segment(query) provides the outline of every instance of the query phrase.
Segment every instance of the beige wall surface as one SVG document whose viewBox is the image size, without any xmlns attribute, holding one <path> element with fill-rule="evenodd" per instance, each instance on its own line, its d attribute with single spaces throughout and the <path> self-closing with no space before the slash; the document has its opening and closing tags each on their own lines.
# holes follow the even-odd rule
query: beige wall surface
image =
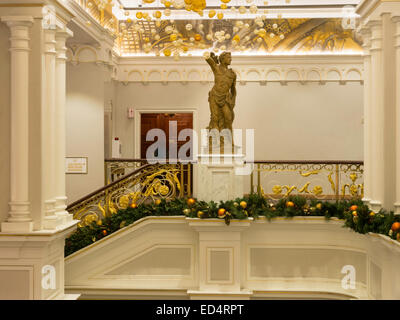
<svg viewBox="0 0 400 320">
<path fill-rule="evenodd" d="M 4 24 L 0 22 L 0 151 L 0 177 L 2 177 L 0 180 L 0 222 L 3 222 L 7 218 L 10 187 L 10 55 L 8 50 L 9 46 L 9 28 Z"/>
<path fill-rule="evenodd" d="M 269 83 L 265 86 L 250 82 L 244 85 L 237 84 L 237 100 L 235 110 L 234 128 L 245 129 L 255 129 L 255 160 L 363 160 L 363 86 L 358 83 L 348 83 L 344 86 L 337 83 L 329 83 L 322 85 L 315 83 L 289 83 L 285 87 L 278 83 Z M 130 158 L 135 156 L 134 136 L 135 128 L 135 120 L 127 118 L 127 108 L 132 107 L 136 109 L 145 110 L 159 109 L 172 110 L 187 108 L 197 110 L 194 127 L 205 128 L 208 124 L 209 119 L 208 92 L 213 84 L 190 83 L 185 85 L 178 83 L 170 83 L 166 85 L 159 83 L 152 83 L 144 85 L 137 83 L 133 83 L 126 85 L 118 82 L 115 109 L 115 134 L 120 138 L 122 145 L 122 156 Z"/>
<path fill-rule="evenodd" d="M 67 174 L 66 181 L 66 191 L 68 199 L 68 204 L 103 186 L 104 184 L 104 72 L 102 67 L 88 63 L 75 66 L 67 63 L 67 100 L 66 104 L 67 114 L 67 146 L 66 157 L 88 157 L 88 174 Z"/>
</svg>

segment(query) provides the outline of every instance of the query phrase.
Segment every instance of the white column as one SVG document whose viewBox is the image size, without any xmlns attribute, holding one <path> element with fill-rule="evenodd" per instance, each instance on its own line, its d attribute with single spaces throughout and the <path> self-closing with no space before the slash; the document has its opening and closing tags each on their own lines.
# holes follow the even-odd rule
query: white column
<svg viewBox="0 0 400 320">
<path fill-rule="evenodd" d="M 56 32 L 56 49 L 57 53 L 56 58 L 56 83 L 55 126 L 55 130 L 54 134 L 56 142 L 54 146 L 55 156 L 55 189 L 56 193 L 55 202 L 55 209 L 56 215 L 62 219 L 62 223 L 66 223 L 72 220 L 72 216 L 66 210 L 66 199 L 67 201 L 65 183 L 66 183 L 65 174 L 66 135 L 66 112 L 65 108 L 66 98 L 66 51 L 67 49 L 65 43 L 67 38 L 73 35 L 71 31 L 67 29 Z"/>
<path fill-rule="evenodd" d="M 29 163 L 28 159 L 29 151 L 29 132 L 28 128 L 29 108 L 29 53 L 30 49 L 29 44 L 30 39 L 29 30 L 33 23 L 33 18 L 26 16 L 5 16 L 0 19 L 7 24 L 11 31 L 10 41 L 11 63 L 11 146 L 10 161 L 11 165 L 10 180 L 10 210 L 7 222 L 2 223 L 1 228 L 1 232 L 31 232 L 33 228 L 33 224 L 30 211 L 28 180 L 29 173 L 28 172 Z"/>
<path fill-rule="evenodd" d="M 371 102 L 371 61 L 370 48 L 371 44 L 370 41 L 371 33 L 368 28 L 363 28 L 361 31 L 363 39 L 364 57 L 364 125 L 364 171 L 363 175 L 364 179 L 364 196 L 363 200 L 366 205 L 369 205 L 371 200 L 371 190 L 373 183 L 371 177 L 372 177 L 371 170 L 371 106 L 370 108 Z"/>
<path fill-rule="evenodd" d="M 400 82 L 400 15 L 391 19 L 395 23 L 396 29 L 395 34 L 395 38 L 396 60 L 395 65 L 396 63 L 396 88 L 397 86 L 396 95 L 396 119 L 395 127 L 396 136 L 395 134 L 396 144 L 396 198 L 394 206 L 395 206 L 395 214 L 400 214 L 400 94 L 399 90 Z"/>
<path fill-rule="evenodd" d="M 385 178 L 384 173 L 384 74 L 383 61 L 382 44 L 383 40 L 382 29 L 382 21 L 373 21 L 369 23 L 371 30 L 371 80 L 371 111 L 370 136 L 369 136 L 371 143 L 371 179 L 372 183 L 370 204 L 372 209 L 377 212 L 381 209 L 384 198 L 384 182 Z"/>
<path fill-rule="evenodd" d="M 56 195 L 55 184 L 55 179 L 54 175 L 55 171 L 55 154 L 54 150 L 55 146 L 55 104 L 56 100 L 55 91 L 55 78 L 56 52 L 55 29 L 44 30 L 44 75 L 42 121 L 42 175 L 43 197 L 45 215 L 43 223 L 44 229 L 55 229 L 60 221 L 55 214 L 55 199 Z"/>
</svg>

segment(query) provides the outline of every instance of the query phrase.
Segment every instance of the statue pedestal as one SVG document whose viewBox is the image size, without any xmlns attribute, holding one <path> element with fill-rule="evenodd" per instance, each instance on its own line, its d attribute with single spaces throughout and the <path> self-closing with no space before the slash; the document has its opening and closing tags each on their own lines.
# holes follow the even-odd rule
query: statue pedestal
<svg viewBox="0 0 400 320">
<path fill-rule="evenodd" d="M 220 151 L 219 147 L 211 150 L 207 147 L 202 148 L 202 153 L 198 155 L 198 161 L 197 198 L 200 200 L 216 202 L 230 200 L 243 196 L 243 175 L 240 175 L 240 169 L 244 167 L 244 155 L 238 152 L 239 148 L 235 146 L 233 152 L 229 154 L 228 153 L 222 154 Z"/>
</svg>

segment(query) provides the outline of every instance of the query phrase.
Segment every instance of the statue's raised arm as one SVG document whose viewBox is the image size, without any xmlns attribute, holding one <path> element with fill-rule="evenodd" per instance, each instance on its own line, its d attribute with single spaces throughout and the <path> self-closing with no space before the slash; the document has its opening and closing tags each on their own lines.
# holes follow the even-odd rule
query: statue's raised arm
<svg viewBox="0 0 400 320">
<path fill-rule="evenodd" d="M 211 52 L 209 57 L 205 59 L 207 60 L 206 61 L 210 66 L 213 72 L 215 73 L 215 70 L 219 63 L 218 58 L 215 54 L 214 52 Z"/>
</svg>

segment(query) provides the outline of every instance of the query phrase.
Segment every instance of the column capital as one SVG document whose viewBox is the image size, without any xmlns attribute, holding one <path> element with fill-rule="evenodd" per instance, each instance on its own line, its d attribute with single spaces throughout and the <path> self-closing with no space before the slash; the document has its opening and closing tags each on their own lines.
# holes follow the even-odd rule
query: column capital
<svg viewBox="0 0 400 320">
<path fill-rule="evenodd" d="M 45 54 L 54 55 L 56 54 L 56 42 L 55 38 L 56 34 L 56 30 L 54 29 L 45 29 L 44 32 L 44 52 Z"/>
<path fill-rule="evenodd" d="M 33 24 L 34 20 L 32 16 L 2 16 L 4 17 L 0 17 L 0 20 L 5 23 L 10 27 L 18 26 L 22 26 L 31 27 Z"/>
<path fill-rule="evenodd" d="M 362 46 L 364 50 L 364 55 L 368 55 L 370 54 L 369 51 L 371 47 L 371 31 L 370 29 L 366 27 L 363 27 L 358 30 L 358 33 L 361 37 L 363 42 Z"/>
<path fill-rule="evenodd" d="M 373 20 L 369 22 L 368 22 L 367 26 L 370 27 L 371 33 L 371 44 L 370 51 L 381 51 L 382 49 L 383 35 L 383 25 L 382 20 Z"/>
<path fill-rule="evenodd" d="M 56 32 L 55 38 L 56 42 L 56 46 L 57 56 L 56 55 L 57 60 L 62 60 L 66 61 L 67 60 L 66 51 L 67 51 L 66 42 L 67 39 L 73 36 L 73 32 L 67 28 L 62 28 L 64 29 L 59 28 Z"/>
<path fill-rule="evenodd" d="M 61 40 L 65 40 L 64 41 L 68 38 L 73 37 L 73 32 L 69 29 L 65 27 L 66 28 L 57 28 L 56 33 L 56 39 L 57 41 Z"/>
</svg>

